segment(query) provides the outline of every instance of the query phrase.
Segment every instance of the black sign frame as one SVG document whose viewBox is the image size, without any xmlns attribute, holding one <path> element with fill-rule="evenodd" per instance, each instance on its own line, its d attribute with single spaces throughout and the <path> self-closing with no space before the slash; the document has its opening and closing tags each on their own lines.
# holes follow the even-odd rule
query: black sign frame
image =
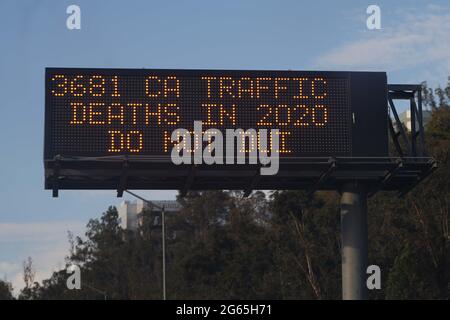
<svg viewBox="0 0 450 320">
<path fill-rule="evenodd" d="M 348 90 L 351 112 L 348 116 L 348 120 L 351 124 L 351 132 L 352 150 L 351 154 L 344 156 L 330 154 L 319 157 L 296 157 L 280 158 L 280 172 L 273 176 L 259 176 L 259 165 L 184 165 L 176 166 L 171 163 L 170 156 L 124 155 L 97 156 L 55 154 L 50 148 L 51 110 L 49 90 L 46 90 L 46 104 L 44 148 L 45 188 L 54 190 L 54 195 L 60 189 L 150 189 L 181 190 L 200 189 L 308 189 L 312 187 L 319 189 L 335 189 L 342 179 L 362 179 L 377 180 L 389 170 L 397 167 L 397 162 L 389 158 L 388 149 L 388 127 L 387 78 L 385 72 L 310 71 L 233 70 L 187 70 L 165 69 L 109 69 L 87 68 L 46 68 L 46 88 L 52 75 L 58 73 L 95 73 L 100 72 L 104 75 L 145 75 L 151 73 L 175 73 L 180 76 L 205 75 L 240 77 L 243 73 L 250 77 L 290 77 L 301 76 L 318 77 L 322 76 L 347 78 L 349 86 Z"/>
<path fill-rule="evenodd" d="M 226 76 L 235 78 L 244 76 L 253 77 L 299 77 L 306 76 L 311 78 L 319 77 L 348 79 L 348 89 L 349 112 L 346 120 L 351 131 L 350 139 L 351 147 L 351 153 L 331 154 L 312 154 L 307 156 L 387 156 L 388 151 L 387 104 L 387 80 L 385 72 L 352 72 L 330 71 L 277 71 L 263 70 L 259 71 L 253 70 L 198 70 L 158 69 L 106 69 L 84 68 L 46 68 L 46 88 L 49 88 L 52 75 L 59 74 L 82 74 L 86 75 L 99 74 L 106 76 L 144 76 L 149 74 L 156 75 L 165 75 L 170 74 L 182 77 L 199 77 L 206 74 L 217 77 Z M 70 156 L 105 156 L 108 154 L 61 154 L 52 150 L 51 130 L 52 118 L 52 110 L 50 90 L 46 89 L 45 133 L 44 154 L 45 159 L 50 159 L 57 155 Z"/>
</svg>

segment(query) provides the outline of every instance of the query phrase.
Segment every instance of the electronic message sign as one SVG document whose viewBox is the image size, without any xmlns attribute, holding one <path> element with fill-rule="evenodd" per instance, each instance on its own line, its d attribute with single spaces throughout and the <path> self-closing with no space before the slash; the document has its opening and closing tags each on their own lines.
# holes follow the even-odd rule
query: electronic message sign
<svg viewBox="0 0 450 320">
<path fill-rule="evenodd" d="M 278 129 L 278 152 L 280 161 L 312 157 L 378 157 L 387 156 L 387 87 L 386 74 L 382 72 L 271 71 L 135 69 L 46 68 L 46 92 L 45 141 L 44 157 L 47 162 L 57 158 L 86 159 L 123 156 L 132 158 L 159 159 L 168 163 L 174 143 L 171 139 L 172 132 L 180 127 L 193 131 L 194 121 L 202 121 L 202 131 L 214 128 L 224 131 L 231 128 L 252 129 Z M 262 148 L 259 139 L 246 147 L 248 152 Z M 193 149 L 202 147 L 194 144 Z"/>
</svg>

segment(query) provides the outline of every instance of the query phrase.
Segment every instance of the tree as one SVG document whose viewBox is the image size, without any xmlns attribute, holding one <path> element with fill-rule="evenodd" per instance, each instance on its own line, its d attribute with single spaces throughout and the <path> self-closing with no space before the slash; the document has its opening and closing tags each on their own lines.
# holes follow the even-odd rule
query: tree
<svg viewBox="0 0 450 320">
<path fill-rule="evenodd" d="M 428 153 L 438 161 L 438 169 L 404 198 L 398 198 L 391 193 L 385 192 L 378 193 L 369 203 L 369 237 L 370 255 L 369 260 L 381 266 L 384 286 L 381 291 L 371 292 L 372 298 L 413 299 L 429 299 L 433 298 L 448 299 L 449 295 L 450 272 L 449 267 L 450 240 L 448 222 L 450 199 L 450 108 L 449 103 L 450 83 L 445 90 L 441 89 L 431 90 L 424 85 L 424 102 L 432 111 L 431 119 L 426 128 L 426 142 Z M 441 96 L 436 98 L 435 93 Z"/>
<path fill-rule="evenodd" d="M 6 281 L 7 280 L 0 280 L 0 300 L 12 300 L 14 299 L 13 292 L 12 284 L 11 283 Z"/>
<path fill-rule="evenodd" d="M 277 245 L 280 272 L 280 276 L 287 277 L 287 279 L 283 279 L 285 298 L 318 299 L 326 299 L 337 298 L 340 279 L 339 236 L 338 226 L 339 221 L 337 196 L 329 193 L 320 193 L 314 195 L 301 191 L 277 191 L 272 194 L 271 210 L 273 214 L 272 221 L 272 228 L 273 240 Z M 298 270 L 296 278 L 291 277 L 292 270 Z"/>
<path fill-rule="evenodd" d="M 23 278 L 25 285 L 25 286 L 21 291 L 19 295 L 19 299 L 22 300 L 28 300 L 35 299 L 38 295 L 39 285 L 40 284 L 34 281 L 35 277 L 35 271 L 33 265 L 33 261 L 31 257 L 28 257 L 23 263 Z"/>
</svg>

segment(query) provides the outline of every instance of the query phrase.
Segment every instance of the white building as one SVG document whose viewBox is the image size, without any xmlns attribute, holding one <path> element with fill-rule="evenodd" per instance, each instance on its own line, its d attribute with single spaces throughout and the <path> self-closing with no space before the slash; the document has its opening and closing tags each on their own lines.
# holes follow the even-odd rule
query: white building
<svg viewBox="0 0 450 320">
<path fill-rule="evenodd" d="M 412 111 L 408 110 L 406 111 L 405 111 L 400 114 L 399 115 L 400 120 L 408 131 L 411 131 L 412 125 L 411 116 L 411 112 Z M 425 111 L 427 110 L 423 111 L 422 112 L 423 127 L 424 125 L 424 128 L 431 118 L 431 111 Z M 418 128 L 418 123 L 416 120 L 416 131 Z"/>
<path fill-rule="evenodd" d="M 140 225 L 142 225 L 142 211 L 150 206 L 147 203 L 141 200 L 131 201 L 126 200 L 122 202 L 118 208 L 118 212 L 120 220 L 120 224 L 122 228 L 127 230 L 136 231 Z M 175 213 L 180 211 L 181 206 L 177 201 L 173 200 L 156 200 L 151 202 L 160 207 L 164 206 L 165 210 L 165 213 Z M 160 225 L 159 217 L 160 217 L 158 213 L 155 217 L 154 225 Z M 160 210 L 153 206 L 152 212 L 159 213 Z"/>
</svg>

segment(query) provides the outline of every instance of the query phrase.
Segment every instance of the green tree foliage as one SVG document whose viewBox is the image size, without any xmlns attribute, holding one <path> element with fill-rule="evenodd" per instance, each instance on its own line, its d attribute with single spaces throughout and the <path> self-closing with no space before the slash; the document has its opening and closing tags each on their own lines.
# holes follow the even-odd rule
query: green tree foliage
<svg viewBox="0 0 450 320">
<path fill-rule="evenodd" d="M 244 199 L 241 193 L 225 191 L 189 192 L 186 197 L 178 199 L 183 208 L 179 214 L 166 214 L 167 298 L 175 299 L 341 299 L 341 275 L 339 220 L 339 194 L 322 192 L 311 194 L 300 191 L 280 191 L 271 193 L 269 197 L 259 191 Z M 450 237 L 448 220 L 450 200 L 450 113 L 449 98 L 450 88 L 432 90 L 424 85 L 424 102 L 433 112 L 427 130 L 427 146 L 429 153 L 439 161 L 439 169 L 402 199 L 393 193 L 381 192 L 369 199 L 369 263 L 379 265 L 382 273 L 382 289 L 369 292 L 372 299 L 449 299 L 450 278 L 449 247 Z M 121 229 L 116 208 L 110 207 L 101 217 L 90 221 L 84 237 L 69 237 L 71 246 L 66 265 L 75 264 L 81 268 L 81 290 L 68 290 L 65 283 L 69 275 L 63 270 L 55 273 L 41 284 L 34 284 L 29 271 L 27 288 L 23 289 L 20 298 L 27 299 L 162 299 L 162 271 L 161 226 L 156 222 L 160 213 L 146 210 L 142 215 L 142 225 L 136 233 Z M 0 282 L 0 294 L 4 297 L 5 286 Z"/>
<path fill-rule="evenodd" d="M 432 117 L 426 128 L 426 141 L 428 153 L 438 161 L 438 169 L 404 198 L 398 198 L 390 193 L 383 192 L 376 195 L 369 203 L 369 261 L 380 266 L 382 270 L 384 287 L 379 291 L 370 292 L 373 298 L 403 299 L 448 299 L 450 294 L 449 290 L 450 276 L 450 237 L 449 230 L 450 176 L 450 82 L 445 90 L 439 88 L 434 91 L 424 85 L 424 104 L 432 110 Z"/>
<path fill-rule="evenodd" d="M 35 299 L 40 296 L 38 295 L 39 283 L 38 283 L 34 281 L 35 275 L 35 271 L 33 265 L 33 261 L 31 257 L 28 257 L 23 263 L 23 280 L 25 284 L 25 286 L 21 291 L 19 295 L 19 300 L 30 300 Z"/>
<path fill-rule="evenodd" d="M 6 281 L 2 280 L 0 280 L 0 300 L 12 300 L 14 299 L 13 292 L 12 284 Z"/>
<path fill-rule="evenodd" d="M 332 194 L 323 193 L 319 195 L 310 195 L 301 191 L 273 192 L 271 199 L 271 210 L 273 214 L 270 231 L 275 245 L 276 264 L 278 268 L 282 291 L 282 299 L 330 299 L 339 296 L 340 278 L 339 237 L 339 217 L 337 209 L 338 205 L 337 197 Z"/>
</svg>

